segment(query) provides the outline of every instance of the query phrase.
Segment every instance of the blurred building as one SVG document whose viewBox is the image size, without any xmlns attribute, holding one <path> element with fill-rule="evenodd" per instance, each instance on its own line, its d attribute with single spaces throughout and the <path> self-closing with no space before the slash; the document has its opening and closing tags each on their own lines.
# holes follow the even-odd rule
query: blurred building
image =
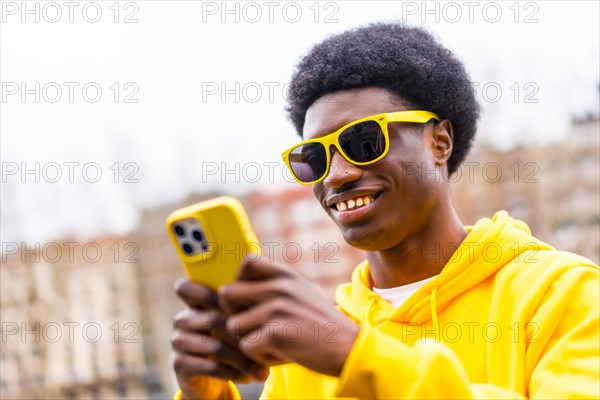
<svg viewBox="0 0 600 400">
<path fill-rule="evenodd" d="M 464 223 L 473 224 L 481 217 L 491 217 L 496 210 L 505 209 L 514 217 L 525 221 L 531 228 L 533 235 L 558 249 L 578 253 L 598 263 L 600 259 L 600 124 L 597 117 L 576 122 L 564 140 L 545 146 L 519 147 L 507 152 L 502 152 L 477 144 L 457 175 L 449 179 L 456 182 L 451 186 L 455 205 Z"/>
<path fill-rule="evenodd" d="M 142 309 L 139 301 L 137 269 L 137 245 L 124 238 L 101 238 L 84 243 L 73 240 L 26 246 L 18 243 L 19 253 L 4 259 L 0 269 L 1 289 L 0 293 L 2 328 L 2 348 L 0 354 L 0 399 L 37 399 L 60 398 L 102 399 L 111 398 L 146 398 L 147 389 L 145 384 L 146 364 L 144 357 L 145 338 L 141 332 Z"/>
<path fill-rule="evenodd" d="M 173 316 L 184 307 L 173 292 L 173 285 L 184 273 L 165 232 L 165 219 L 173 209 L 218 195 L 213 192 L 145 212 L 137 229 L 128 237 L 103 237 L 74 246 L 70 240 L 23 249 L 3 260 L 0 269 L 0 310 L 2 322 L 2 348 L 0 354 L 0 399 L 72 398 L 77 399 L 136 398 L 164 399 L 170 397 L 176 387 L 171 367 L 170 344 Z M 463 222 L 470 225 L 502 208 L 528 223 L 534 235 L 560 249 L 579 253 L 598 263 L 600 259 L 600 128 L 598 118 L 577 122 L 565 140 L 548 146 L 520 147 L 508 152 L 500 152 L 480 145 L 475 148 L 451 186 L 455 204 Z M 336 227 L 314 199 L 310 188 L 298 187 L 275 195 L 254 192 L 242 199 L 263 246 L 263 256 L 289 265 L 316 280 L 331 297 L 338 283 L 349 280 L 352 269 L 364 257 L 363 253 L 347 245 Z M 243 388 L 244 395 L 252 399 L 260 394 L 260 385 L 248 385 Z"/>
</svg>

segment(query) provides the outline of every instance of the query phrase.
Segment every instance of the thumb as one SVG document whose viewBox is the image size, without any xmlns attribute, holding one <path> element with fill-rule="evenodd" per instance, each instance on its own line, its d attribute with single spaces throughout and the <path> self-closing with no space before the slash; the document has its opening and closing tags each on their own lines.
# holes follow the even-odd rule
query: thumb
<svg viewBox="0 0 600 400">
<path fill-rule="evenodd" d="M 291 271 L 288 267 L 281 266 L 262 259 L 262 258 L 254 254 L 249 254 L 244 257 L 238 275 L 238 280 L 254 281 L 255 280 L 264 280 L 282 276 L 289 276 Z"/>
</svg>

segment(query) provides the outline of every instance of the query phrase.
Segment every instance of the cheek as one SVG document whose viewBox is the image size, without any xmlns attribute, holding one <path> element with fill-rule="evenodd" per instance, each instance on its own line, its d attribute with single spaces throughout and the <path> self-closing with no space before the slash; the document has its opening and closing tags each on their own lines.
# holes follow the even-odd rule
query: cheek
<svg viewBox="0 0 600 400">
<path fill-rule="evenodd" d="M 427 167 L 428 163 L 422 152 L 420 154 L 413 150 L 413 152 L 409 154 L 400 155 L 392 157 L 386 160 L 386 170 L 393 172 L 392 180 L 396 182 L 400 187 L 401 190 L 405 191 L 416 185 L 419 186 L 423 174 Z"/>
<path fill-rule="evenodd" d="M 395 180 L 400 183 L 405 190 L 410 190 L 410 187 L 428 186 L 431 181 L 436 181 L 435 177 L 437 174 L 435 162 L 427 148 L 422 135 L 411 135 L 411 138 L 406 138 L 401 145 L 395 146 L 395 151 L 390 151 L 384 160 L 387 165 L 386 169 L 394 171 L 396 176 Z"/>
<path fill-rule="evenodd" d="M 390 137 L 390 148 L 388 154 L 392 158 L 400 162 L 418 162 L 426 158 L 426 154 L 427 140 L 421 132 L 413 131 L 404 131 Z"/>
<path fill-rule="evenodd" d="M 322 183 L 318 183 L 314 185 L 313 184 L 312 189 L 313 193 L 316 199 L 321 205 L 323 208 L 323 205 L 321 201 L 323 194 L 324 188 Z"/>
</svg>

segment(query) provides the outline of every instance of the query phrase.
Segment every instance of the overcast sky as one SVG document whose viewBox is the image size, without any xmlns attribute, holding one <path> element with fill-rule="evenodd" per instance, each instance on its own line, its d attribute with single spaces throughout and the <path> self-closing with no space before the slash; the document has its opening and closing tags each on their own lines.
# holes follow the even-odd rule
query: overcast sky
<svg viewBox="0 0 600 400">
<path fill-rule="evenodd" d="M 371 22 L 396 20 L 425 26 L 464 61 L 484 109 L 478 138 L 504 150 L 521 143 L 557 140 L 565 136 L 572 117 L 599 113 L 599 11 L 598 1 L 486 2 L 315 1 L 299 2 L 228 2 L 225 8 L 222 2 L 175 1 L 95 2 L 27 2 L 28 11 L 21 2 L 3 1 L 0 31 L 0 79 L 3 83 L 0 116 L 2 173 L 2 241 L 46 241 L 72 234 L 84 238 L 101 233 L 124 234 L 135 226 L 141 210 L 181 199 L 190 193 L 214 190 L 235 195 L 252 190 L 280 190 L 292 186 L 279 161 L 280 152 L 298 140 L 285 114 L 285 88 L 296 62 L 311 46 L 331 34 Z M 34 171 L 23 175 L 23 168 Z"/>
</svg>

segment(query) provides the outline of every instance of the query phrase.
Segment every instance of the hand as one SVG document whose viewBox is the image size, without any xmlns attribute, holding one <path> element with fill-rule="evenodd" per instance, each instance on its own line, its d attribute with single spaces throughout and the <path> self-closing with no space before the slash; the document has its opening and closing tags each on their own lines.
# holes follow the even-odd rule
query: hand
<svg viewBox="0 0 600 400">
<path fill-rule="evenodd" d="M 185 302 L 188 308 L 177 314 L 174 320 L 174 332 L 172 336 L 173 364 L 177 379 L 184 398 L 225 398 L 227 387 L 227 380 L 247 383 L 253 379 L 264 381 L 268 373 L 267 369 L 243 354 L 225 330 L 226 317 L 218 307 L 217 296 L 214 291 L 207 287 L 184 279 L 177 282 L 175 289 L 180 298 Z"/>
<path fill-rule="evenodd" d="M 276 265 L 263 260 L 251 261 L 246 258 L 236 282 L 221 288 L 218 300 L 222 310 L 228 315 L 226 327 L 229 332 L 238 332 L 240 350 L 259 363 L 269 365 L 284 362 L 296 362 L 310 369 L 323 374 L 339 376 L 360 328 L 335 308 L 334 302 L 323 293 L 321 289 L 301 274 L 288 268 Z"/>
</svg>

